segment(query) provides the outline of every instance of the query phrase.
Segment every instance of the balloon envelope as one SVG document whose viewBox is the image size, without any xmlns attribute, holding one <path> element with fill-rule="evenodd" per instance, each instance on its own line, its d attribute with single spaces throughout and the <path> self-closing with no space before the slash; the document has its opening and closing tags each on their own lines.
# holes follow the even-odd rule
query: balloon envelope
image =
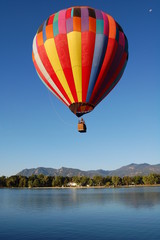
<svg viewBox="0 0 160 240">
<path fill-rule="evenodd" d="M 107 96 L 119 81 L 125 68 L 128 58 L 128 41 L 120 25 L 109 15 L 99 10 L 87 7 L 73 7 L 68 9 L 62 10 L 50 16 L 39 28 L 33 40 L 33 45 L 32 58 L 37 72 L 40 78 L 53 94 L 69 107 L 72 112 L 78 116 L 80 116 L 93 110 L 96 105 Z"/>
</svg>

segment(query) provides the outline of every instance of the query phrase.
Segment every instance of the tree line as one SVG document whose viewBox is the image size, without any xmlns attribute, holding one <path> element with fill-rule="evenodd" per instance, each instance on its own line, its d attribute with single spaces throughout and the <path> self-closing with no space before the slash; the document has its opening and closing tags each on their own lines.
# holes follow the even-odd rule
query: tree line
<svg viewBox="0 0 160 240">
<path fill-rule="evenodd" d="M 98 186 L 113 187 L 135 185 L 149 185 L 160 184 L 160 175 L 152 173 L 147 176 L 136 176 L 132 177 L 128 176 L 121 177 L 115 176 L 108 176 L 104 177 L 100 176 L 95 176 L 92 178 L 84 176 L 62 177 L 64 176 L 46 176 L 42 174 L 29 176 L 29 177 L 14 175 L 15 176 L 6 177 L 4 176 L 0 177 L 0 187 L 6 187 L 10 188 L 15 187 L 27 187 L 31 188 L 38 187 L 65 187 L 72 186 L 72 183 L 74 183 L 78 186 L 81 187 L 90 187 L 88 186 L 94 187 Z"/>
</svg>

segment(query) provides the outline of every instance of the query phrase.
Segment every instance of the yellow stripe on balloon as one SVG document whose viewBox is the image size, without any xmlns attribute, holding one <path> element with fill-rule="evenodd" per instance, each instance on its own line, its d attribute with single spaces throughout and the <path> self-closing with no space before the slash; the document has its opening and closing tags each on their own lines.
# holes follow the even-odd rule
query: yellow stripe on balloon
<svg viewBox="0 0 160 240">
<path fill-rule="evenodd" d="M 71 92 L 69 87 L 65 76 L 59 59 L 55 43 L 54 39 L 52 38 L 53 39 L 48 39 L 44 44 L 45 49 L 50 62 L 60 82 L 67 94 L 72 103 L 74 102 L 74 100 Z"/>
<path fill-rule="evenodd" d="M 74 80 L 77 94 L 79 103 L 80 102 L 82 102 L 82 74 L 81 51 L 81 32 L 74 31 L 67 34 L 68 42 L 69 51 L 71 63 Z"/>
</svg>

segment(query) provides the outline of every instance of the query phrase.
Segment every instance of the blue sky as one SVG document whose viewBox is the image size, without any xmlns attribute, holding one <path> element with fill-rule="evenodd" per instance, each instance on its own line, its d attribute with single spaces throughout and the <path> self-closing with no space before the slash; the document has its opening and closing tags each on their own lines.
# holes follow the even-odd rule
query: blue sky
<svg viewBox="0 0 160 240">
<path fill-rule="evenodd" d="M 0 175 L 13 175 L 25 168 L 31 168 L 40 166 L 57 168 L 66 167 L 78 168 L 83 170 L 94 169 L 114 169 L 132 163 L 143 163 L 156 164 L 160 163 L 160 62 L 159 58 L 160 50 L 160 33 L 159 28 L 160 16 L 159 12 L 160 6 L 160 0 L 137 0 L 133 1 L 123 0 L 88 1 L 80 0 L 58 0 L 27 0 L 1 0 L 0 16 L 1 24 L 0 53 L 0 80 L 1 84 L 0 91 Z M 84 117 L 87 124 L 87 134 L 81 134 L 77 132 L 77 125 L 78 119 L 60 102 L 54 97 L 40 81 L 32 63 L 32 42 L 37 29 L 48 16 L 62 9 L 77 5 L 88 6 L 99 9 L 113 16 L 122 27 L 128 39 L 129 45 L 129 60 L 123 76 L 119 83 L 107 97 L 97 107 L 94 111 Z"/>
</svg>

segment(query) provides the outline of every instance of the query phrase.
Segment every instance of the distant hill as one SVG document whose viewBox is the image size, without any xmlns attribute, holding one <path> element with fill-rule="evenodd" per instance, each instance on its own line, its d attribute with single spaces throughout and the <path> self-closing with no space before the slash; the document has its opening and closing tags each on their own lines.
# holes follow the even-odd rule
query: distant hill
<svg viewBox="0 0 160 240">
<path fill-rule="evenodd" d="M 100 175 L 104 177 L 107 176 L 113 176 L 115 175 L 120 177 L 127 176 L 147 175 L 151 173 L 159 173 L 160 175 L 160 164 L 155 165 L 145 164 L 147 163 L 141 164 L 136 164 L 132 163 L 132 164 L 125 166 L 122 167 L 118 169 L 109 171 L 107 170 L 101 170 L 103 169 L 95 170 L 84 171 L 77 169 L 71 168 L 67 168 L 63 167 L 59 169 L 50 168 L 38 167 L 40 168 L 25 169 L 18 173 L 17 174 L 17 175 L 26 176 L 28 177 L 32 175 L 37 175 L 41 174 L 49 176 L 66 176 L 70 177 L 75 176 L 85 176 L 92 177 L 96 175 Z"/>
</svg>

